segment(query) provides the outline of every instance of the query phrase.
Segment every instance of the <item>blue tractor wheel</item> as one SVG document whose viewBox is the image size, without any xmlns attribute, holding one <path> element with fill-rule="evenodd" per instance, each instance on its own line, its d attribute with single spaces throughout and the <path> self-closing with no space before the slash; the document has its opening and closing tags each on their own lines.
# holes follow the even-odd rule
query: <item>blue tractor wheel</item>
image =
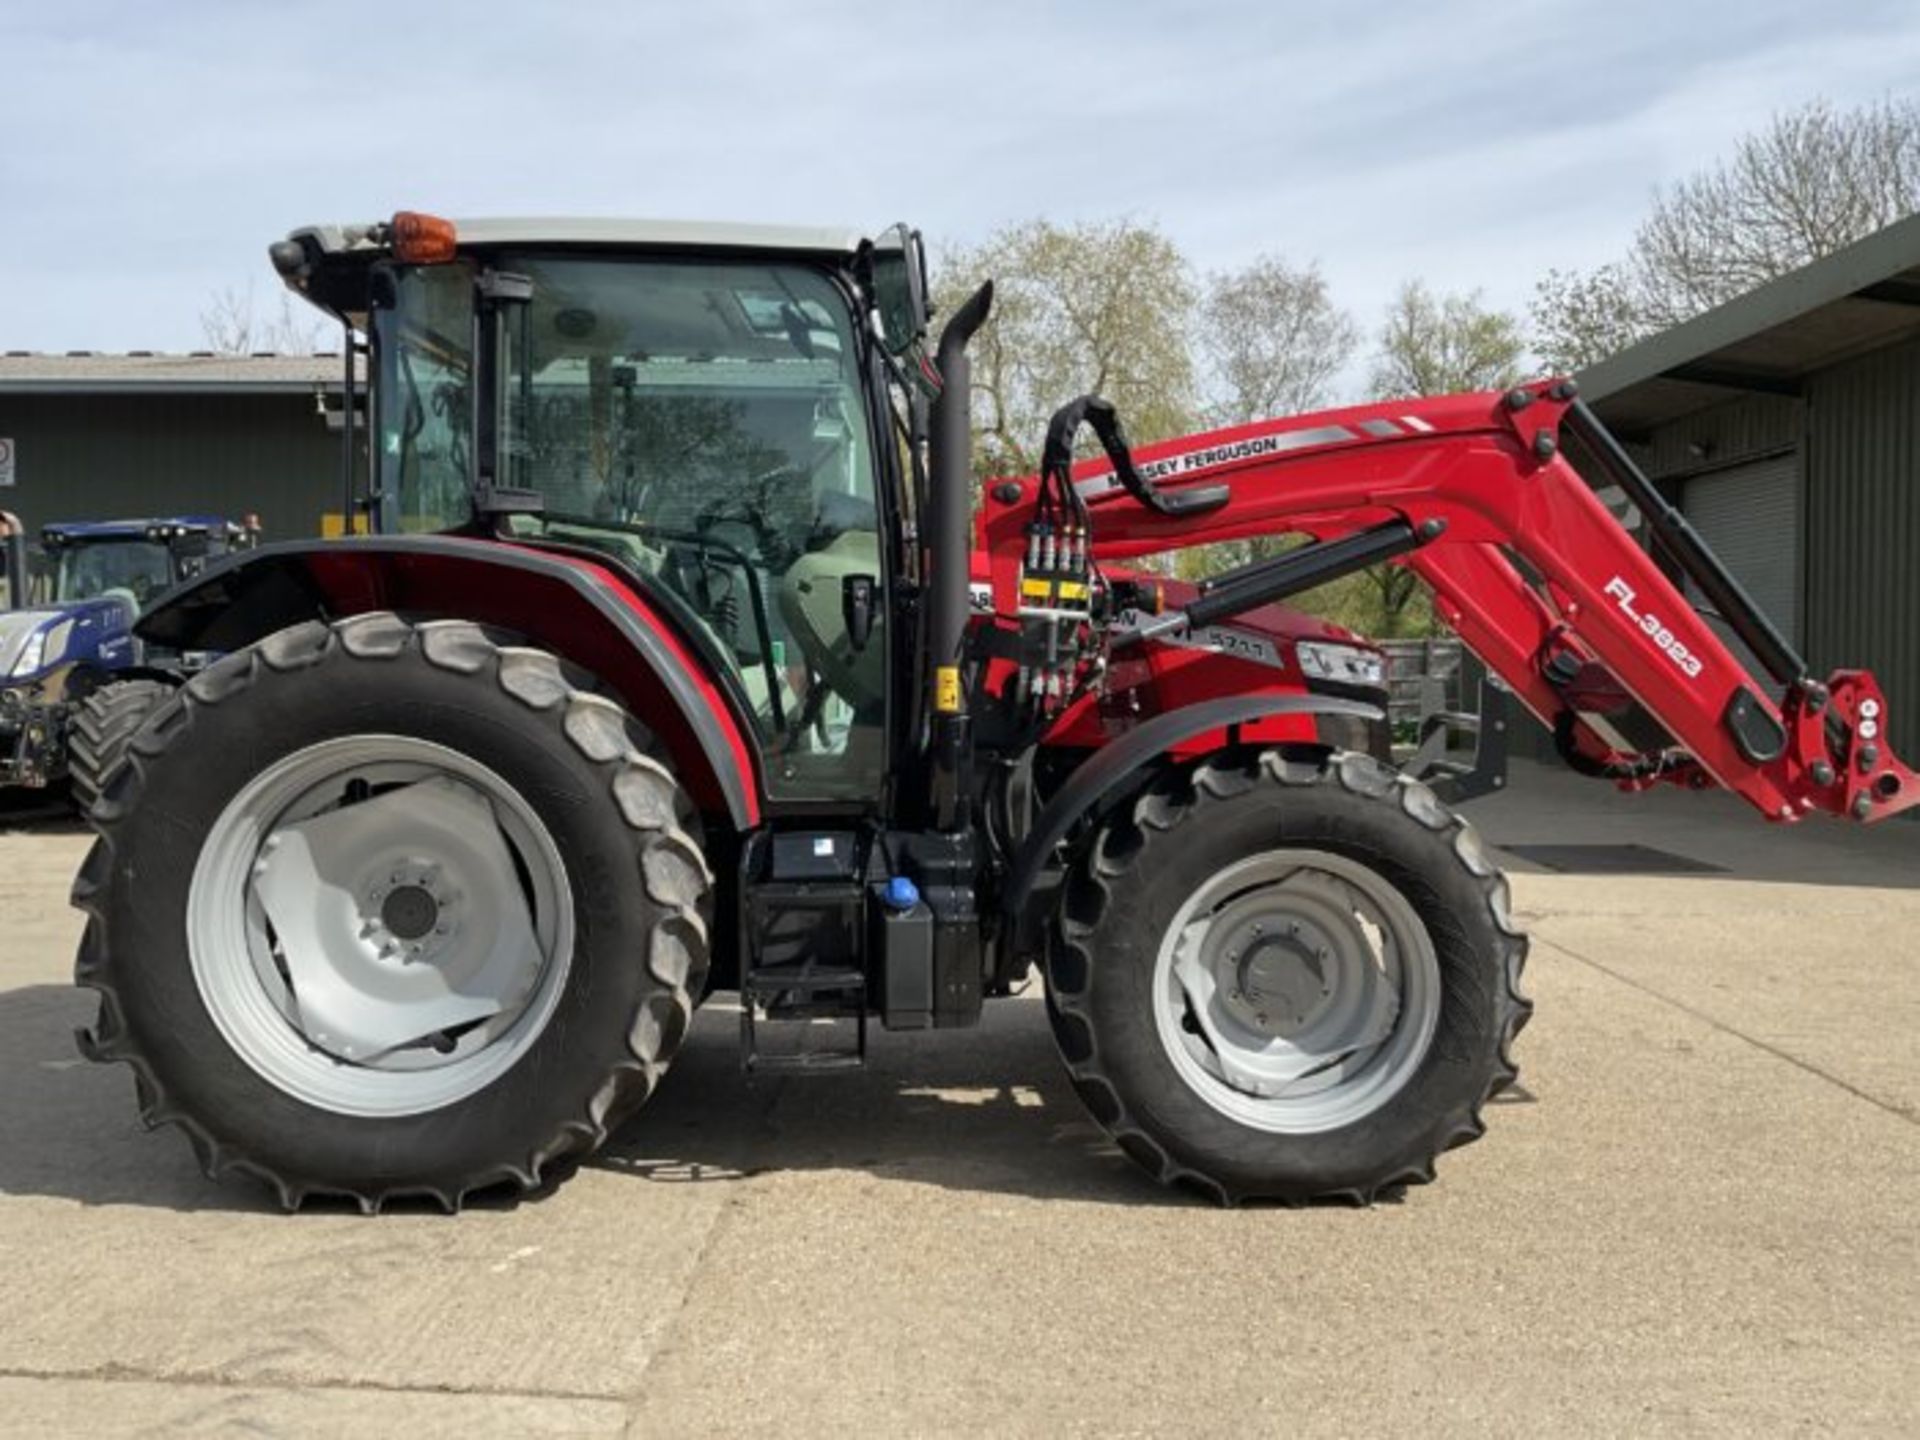
<svg viewBox="0 0 1920 1440">
<path fill-rule="evenodd" d="M 85 699 L 76 711 L 68 739 L 68 766 L 74 803 L 83 816 L 91 817 L 97 804 L 125 763 L 127 748 L 147 719 L 176 694 L 176 685 L 152 678 L 138 678 L 104 684 Z"/>
</svg>

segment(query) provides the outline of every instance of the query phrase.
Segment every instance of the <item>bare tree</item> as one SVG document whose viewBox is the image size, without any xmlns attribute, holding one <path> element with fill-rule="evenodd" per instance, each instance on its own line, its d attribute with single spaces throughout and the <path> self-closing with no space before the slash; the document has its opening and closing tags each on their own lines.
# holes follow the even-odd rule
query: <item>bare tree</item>
<svg viewBox="0 0 1920 1440">
<path fill-rule="evenodd" d="M 1659 191 L 1623 260 L 1586 273 L 1553 271 L 1538 286 L 1532 310 L 1538 350 L 1554 369 L 1572 370 L 1792 271 L 1920 210 L 1920 102 L 1889 100 L 1841 111 L 1822 99 L 1774 117 L 1767 127 L 1740 139 L 1731 157 Z"/>
<path fill-rule="evenodd" d="M 1028 472 L 1036 467 L 1048 417 L 1059 405 L 1083 392 L 1099 392 L 1116 403 L 1133 439 L 1142 443 L 1191 429 L 1196 412 L 1195 372 L 1187 341 L 1196 295 L 1189 265 L 1171 240 L 1154 228 L 1124 220 L 1060 226 L 1038 219 L 1004 229 L 976 248 L 950 250 L 941 258 L 940 308 L 951 309 L 985 277 L 996 280 L 995 312 L 974 345 L 976 466 L 983 474 Z"/>
<path fill-rule="evenodd" d="M 1316 409 L 1328 403 L 1332 382 L 1351 357 L 1359 337 L 1351 317 L 1334 305 L 1324 278 L 1315 264 L 1297 267 L 1278 257 L 1260 256 L 1243 270 L 1209 275 L 1199 311 L 1196 341 L 1210 391 L 1209 419 L 1226 425 Z"/>
<path fill-rule="evenodd" d="M 228 286 L 210 298 L 199 319 L 208 348 L 220 355 L 241 355 L 264 353 L 311 355 L 320 349 L 329 329 L 321 320 L 295 315 L 288 293 L 280 292 L 277 312 L 262 316 L 256 303 L 254 287 L 250 281 L 244 293 Z"/>
<path fill-rule="evenodd" d="M 1312 410 L 1330 404 L 1333 383 L 1358 344 L 1358 330 L 1351 318 L 1335 305 L 1317 265 L 1294 266 L 1281 257 L 1262 255 L 1240 271 L 1210 273 L 1197 311 L 1193 344 L 1206 390 L 1205 419 L 1214 425 L 1229 425 Z M 1214 544 L 1180 553 L 1174 569 L 1184 578 L 1200 578 L 1281 552 L 1301 537 L 1266 536 Z"/>
</svg>

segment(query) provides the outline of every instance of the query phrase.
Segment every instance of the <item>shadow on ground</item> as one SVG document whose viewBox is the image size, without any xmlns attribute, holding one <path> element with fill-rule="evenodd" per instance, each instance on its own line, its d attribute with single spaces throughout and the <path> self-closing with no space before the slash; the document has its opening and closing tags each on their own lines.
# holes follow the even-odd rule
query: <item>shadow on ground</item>
<svg viewBox="0 0 1920 1440">
<path fill-rule="evenodd" d="M 698 1016 L 693 1033 L 655 1097 L 588 1165 L 653 1185 L 726 1185 L 777 1172 L 864 1171 L 877 1178 L 1030 1198 L 1069 1198 L 1119 1205 L 1185 1205 L 1199 1203 L 1183 1193 L 1159 1189 L 1124 1158 L 1089 1119 L 1065 1080 L 1041 1006 L 1031 999 L 992 1003 L 980 1029 L 906 1036 L 874 1031 L 868 1069 L 824 1076 L 743 1076 L 738 1065 L 737 1013 L 729 996 L 717 996 Z M 262 1213 L 275 1207 L 262 1189 L 240 1180 L 214 1184 L 202 1178 L 184 1137 L 170 1127 L 148 1134 L 139 1123 L 129 1070 L 88 1063 L 77 1054 L 72 1032 L 94 1018 L 92 995 L 56 984 L 0 992 L 0 1194 L 49 1196 L 87 1204 Z"/>
<path fill-rule="evenodd" d="M 1086 1113 L 1066 1081 L 1041 1005 L 1031 999 L 991 1002 L 978 1029 L 910 1034 L 870 1033 L 869 1065 L 862 1071 L 813 1076 L 741 1075 L 732 996 L 711 1001 L 661 1094 L 591 1163 L 659 1183 L 726 1184 L 761 1173 L 814 1170 L 862 1171 L 892 1180 L 1037 1198 L 1065 1197 L 1124 1205 L 1190 1203 L 1186 1197 L 1159 1189 L 1118 1152 Z"/>
<path fill-rule="evenodd" d="M 70 835 L 87 833 L 87 826 L 77 813 L 65 784 L 42 790 L 0 789 L 0 833 Z"/>
</svg>

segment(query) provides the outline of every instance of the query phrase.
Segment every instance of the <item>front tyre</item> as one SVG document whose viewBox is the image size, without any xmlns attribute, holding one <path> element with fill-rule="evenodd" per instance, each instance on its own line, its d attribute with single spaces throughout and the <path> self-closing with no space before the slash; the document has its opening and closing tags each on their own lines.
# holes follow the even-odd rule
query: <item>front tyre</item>
<svg viewBox="0 0 1920 1440">
<path fill-rule="evenodd" d="M 79 706 L 68 739 L 68 765 L 73 801 L 83 818 L 89 816 L 125 762 L 127 747 L 146 720 L 171 698 L 176 687 L 166 682 L 145 677 L 110 682 L 93 691 Z"/>
<path fill-rule="evenodd" d="M 147 1121 L 179 1123 L 211 1176 L 238 1171 L 266 1180 L 290 1209 L 311 1193 L 345 1194 L 366 1210 L 411 1193 L 455 1209 L 469 1192 L 500 1185 L 528 1191 L 583 1159 L 650 1093 L 682 1039 L 707 969 L 708 875 L 691 806 L 636 722 L 548 653 L 504 644 L 464 621 L 412 624 L 384 613 L 287 629 L 201 672 L 134 739 L 126 772 L 92 813 L 100 837 L 74 888 L 88 918 L 75 977 L 101 994 L 100 1021 L 82 1043 L 90 1058 L 129 1062 Z"/>
<path fill-rule="evenodd" d="M 1430 1180 L 1437 1155 L 1482 1133 L 1481 1106 L 1515 1077 L 1509 1046 L 1532 1009 L 1517 987 L 1527 944 L 1509 918 L 1506 882 L 1486 859 L 1472 829 L 1422 786 L 1359 754 L 1301 750 L 1226 754 L 1165 776 L 1093 834 L 1068 882 L 1048 964 L 1049 1015 L 1078 1092 L 1127 1154 L 1164 1182 L 1185 1182 L 1227 1204 L 1252 1199 L 1369 1201 L 1382 1191 Z"/>
</svg>

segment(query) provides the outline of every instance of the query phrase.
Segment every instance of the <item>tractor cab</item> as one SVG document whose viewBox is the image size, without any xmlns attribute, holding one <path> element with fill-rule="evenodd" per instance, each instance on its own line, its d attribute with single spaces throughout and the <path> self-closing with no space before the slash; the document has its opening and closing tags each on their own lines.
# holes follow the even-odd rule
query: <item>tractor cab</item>
<svg viewBox="0 0 1920 1440">
<path fill-rule="evenodd" d="M 260 526 L 251 515 L 239 524 L 214 516 L 178 516 L 132 520 L 57 523 L 43 527 L 40 544 L 45 563 L 38 599 L 46 605 L 63 606 L 99 599 L 115 599 L 132 612 L 128 623 L 163 593 L 198 576 L 210 561 L 254 544 Z"/>
<path fill-rule="evenodd" d="M 380 535 L 466 532 L 604 560 L 643 583 L 753 730 L 770 796 L 808 802 L 876 797 L 887 769 L 894 617 L 882 601 L 892 569 L 913 563 L 901 547 L 902 448 L 895 400 L 928 368 L 915 352 L 926 325 L 924 266 L 917 235 L 900 226 L 873 240 L 833 229 L 606 221 L 459 221 L 404 214 L 385 227 L 301 231 L 273 252 L 290 284 L 370 337 L 370 487 L 355 505 Z"/>
</svg>

